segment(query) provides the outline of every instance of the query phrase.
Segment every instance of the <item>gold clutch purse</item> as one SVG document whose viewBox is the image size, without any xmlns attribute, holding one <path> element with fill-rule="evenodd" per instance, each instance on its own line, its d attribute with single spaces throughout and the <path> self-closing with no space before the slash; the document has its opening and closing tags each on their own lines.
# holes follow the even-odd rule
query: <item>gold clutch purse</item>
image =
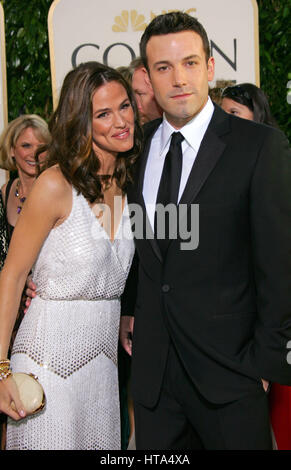
<svg viewBox="0 0 291 470">
<path fill-rule="evenodd" d="M 43 409 L 45 405 L 46 400 L 45 395 L 43 388 L 39 382 L 37 376 L 32 374 L 22 373 L 13 373 L 12 376 L 17 386 L 20 398 L 21 401 L 27 414 L 28 415 L 32 415 L 37 413 Z M 12 401 L 11 407 L 15 410 L 15 406 Z"/>
</svg>

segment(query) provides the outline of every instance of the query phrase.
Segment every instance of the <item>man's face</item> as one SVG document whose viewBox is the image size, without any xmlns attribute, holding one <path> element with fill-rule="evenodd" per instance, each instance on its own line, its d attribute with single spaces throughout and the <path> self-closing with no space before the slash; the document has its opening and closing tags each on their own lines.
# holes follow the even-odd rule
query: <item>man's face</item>
<svg viewBox="0 0 291 470">
<path fill-rule="evenodd" d="M 157 118 L 161 116 L 161 112 L 157 103 L 155 99 L 153 90 L 151 85 L 149 79 L 146 69 L 142 67 L 134 71 L 132 79 L 132 87 L 134 91 L 137 104 L 142 125 L 143 124 Z"/>
<path fill-rule="evenodd" d="M 212 56 L 206 63 L 206 58 L 201 37 L 193 31 L 183 31 L 181 32 L 168 34 L 164 35 L 152 36 L 147 43 L 146 52 L 151 83 L 153 88 L 156 100 L 164 111 L 168 120 L 175 128 L 179 129 L 199 113 L 207 102 L 208 94 L 208 81 L 212 80 L 214 76 L 214 60 Z"/>
</svg>

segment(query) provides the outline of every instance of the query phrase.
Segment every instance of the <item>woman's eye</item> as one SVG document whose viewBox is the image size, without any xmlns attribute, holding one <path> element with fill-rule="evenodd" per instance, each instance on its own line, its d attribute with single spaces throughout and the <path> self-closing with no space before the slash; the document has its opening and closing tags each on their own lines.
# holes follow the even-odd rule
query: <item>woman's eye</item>
<svg viewBox="0 0 291 470">
<path fill-rule="evenodd" d="M 100 114 L 96 117 L 99 118 L 104 118 L 108 116 L 108 113 L 106 112 L 104 112 Z"/>
<path fill-rule="evenodd" d="M 128 102 L 126 103 L 124 103 L 121 107 L 121 109 L 126 109 L 130 107 L 132 105 Z"/>
</svg>

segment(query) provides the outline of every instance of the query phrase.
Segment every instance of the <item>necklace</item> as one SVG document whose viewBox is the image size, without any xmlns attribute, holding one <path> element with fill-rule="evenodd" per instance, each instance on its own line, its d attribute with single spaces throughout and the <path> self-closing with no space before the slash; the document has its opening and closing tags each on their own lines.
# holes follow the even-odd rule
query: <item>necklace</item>
<svg viewBox="0 0 291 470">
<path fill-rule="evenodd" d="M 18 180 L 16 186 L 15 193 L 15 197 L 18 198 L 19 202 L 17 208 L 17 213 L 18 215 L 21 211 L 24 203 L 26 199 L 26 197 L 20 197 L 20 190 L 19 192 L 20 186 L 20 180 Z"/>
</svg>

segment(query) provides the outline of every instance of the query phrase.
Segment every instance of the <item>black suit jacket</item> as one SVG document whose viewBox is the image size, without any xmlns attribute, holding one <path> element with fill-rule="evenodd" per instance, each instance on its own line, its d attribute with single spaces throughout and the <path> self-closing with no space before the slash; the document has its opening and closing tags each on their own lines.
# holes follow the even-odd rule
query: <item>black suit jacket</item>
<svg viewBox="0 0 291 470">
<path fill-rule="evenodd" d="M 260 378 L 291 385 L 291 366 L 287 361 L 287 343 L 291 338 L 291 154 L 287 139 L 279 130 L 229 115 L 216 106 L 213 116 L 202 142 L 180 203 L 189 205 L 199 203 L 199 244 L 196 250 L 181 250 L 181 239 L 171 240 L 166 256 L 162 259 L 156 239 L 135 239 L 138 259 L 138 282 L 133 340 L 132 371 L 132 393 L 135 400 L 149 407 L 155 406 L 159 396 L 170 340 L 174 344 L 187 372 L 204 397 L 214 403 L 225 403 L 239 398 L 262 386 Z M 143 180 L 151 139 L 161 120 L 150 122 L 145 129 L 145 147 L 139 162 L 139 168 L 135 185 L 128 191 L 128 202 L 141 205 L 146 223 L 147 219 L 142 194 Z M 133 315 L 134 283 L 137 263 L 134 263 L 122 304 L 122 314 Z"/>
</svg>

